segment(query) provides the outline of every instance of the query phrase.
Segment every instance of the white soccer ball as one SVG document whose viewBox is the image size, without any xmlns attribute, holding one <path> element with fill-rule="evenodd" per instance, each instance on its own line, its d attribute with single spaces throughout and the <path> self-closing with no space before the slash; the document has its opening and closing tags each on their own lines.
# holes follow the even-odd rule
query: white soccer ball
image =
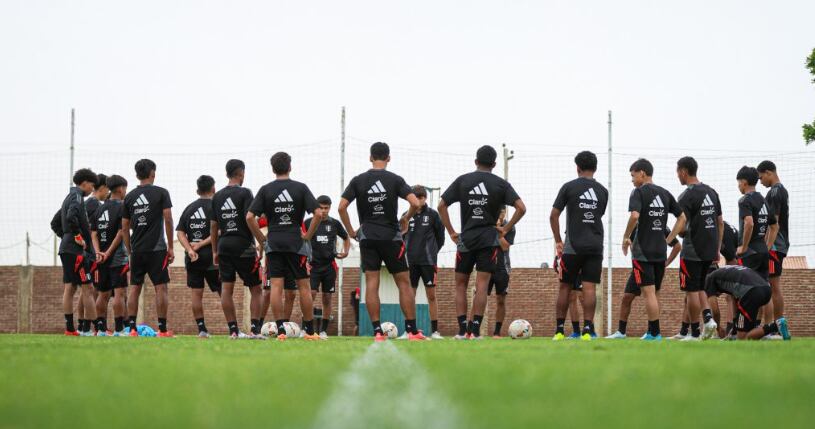
<svg viewBox="0 0 815 429">
<path fill-rule="evenodd" d="M 286 338 L 298 338 L 300 334 L 300 328 L 298 324 L 294 322 L 284 322 L 283 327 L 285 331 Z"/>
<path fill-rule="evenodd" d="M 268 322 L 264 323 L 260 331 L 261 335 L 268 337 L 277 335 L 277 326 L 275 322 Z"/>
<path fill-rule="evenodd" d="M 384 322 L 380 324 L 385 335 L 390 339 L 397 339 L 399 335 L 398 329 L 394 323 L 390 322 Z"/>
<path fill-rule="evenodd" d="M 512 322 L 508 329 L 509 336 L 513 339 L 529 339 L 532 335 L 532 325 L 526 320 L 520 319 Z"/>
</svg>

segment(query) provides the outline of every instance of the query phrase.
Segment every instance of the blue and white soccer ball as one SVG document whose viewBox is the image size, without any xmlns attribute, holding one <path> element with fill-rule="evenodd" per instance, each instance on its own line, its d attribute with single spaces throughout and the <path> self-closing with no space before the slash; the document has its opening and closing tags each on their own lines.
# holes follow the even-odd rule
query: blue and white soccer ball
<svg viewBox="0 0 815 429">
<path fill-rule="evenodd" d="M 511 323 L 508 329 L 509 336 L 513 339 L 529 339 L 532 335 L 532 325 L 527 320 L 519 319 Z"/>
<path fill-rule="evenodd" d="M 398 329 L 394 323 L 390 322 L 382 322 L 381 326 L 383 333 L 390 339 L 397 339 L 399 335 Z"/>
<path fill-rule="evenodd" d="M 283 327 L 285 331 L 286 338 L 299 338 L 301 330 L 298 324 L 294 322 L 284 322 Z"/>
<path fill-rule="evenodd" d="M 267 337 L 272 336 L 276 336 L 277 334 L 277 327 L 276 322 L 267 322 L 262 325 L 260 334 Z"/>
</svg>

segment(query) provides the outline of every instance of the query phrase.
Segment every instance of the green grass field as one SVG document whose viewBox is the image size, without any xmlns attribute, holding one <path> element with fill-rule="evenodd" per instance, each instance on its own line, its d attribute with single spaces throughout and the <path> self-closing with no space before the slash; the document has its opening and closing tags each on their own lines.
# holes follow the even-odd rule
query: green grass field
<svg viewBox="0 0 815 429">
<path fill-rule="evenodd" d="M 417 343 L 397 342 L 373 346 L 369 338 L 333 338 L 327 342 L 227 340 L 224 336 L 202 341 L 190 336 L 171 339 L 139 338 L 71 338 L 41 335 L 2 335 L 0 343 L 0 428 L 82 427 L 272 427 L 295 428 L 328 427 L 461 427 L 465 428 L 528 427 L 700 427 L 810 427 L 815 418 L 815 340 L 797 339 L 791 342 L 767 342 L 643 343 L 637 340 L 552 343 L 547 339 L 456 342 L 449 340 Z"/>
</svg>

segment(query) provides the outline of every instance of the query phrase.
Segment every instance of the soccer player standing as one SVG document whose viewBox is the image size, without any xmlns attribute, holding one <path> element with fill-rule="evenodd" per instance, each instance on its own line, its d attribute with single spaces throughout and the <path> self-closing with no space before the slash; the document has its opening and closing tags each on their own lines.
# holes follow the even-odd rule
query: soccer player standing
<svg viewBox="0 0 815 429">
<path fill-rule="evenodd" d="M 185 267 L 187 275 L 187 285 L 191 291 L 191 304 L 193 316 L 199 331 L 199 338 L 210 338 L 205 322 L 202 302 L 205 281 L 211 291 L 221 295 L 221 284 L 218 269 L 214 264 L 211 242 L 212 200 L 215 190 L 215 181 L 211 176 L 203 175 L 197 179 L 197 192 L 199 198 L 187 206 L 183 212 L 176 228 L 178 241 L 185 248 Z"/>
<path fill-rule="evenodd" d="M 526 206 L 511 185 L 503 179 L 492 173 L 497 156 L 495 149 L 488 144 L 477 149 L 475 164 L 476 170 L 458 177 L 443 193 L 438 206 L 438 210 L 443 223 L 451 239 L 457 246 L 455 274 L 456 294 L 455 299 L 459 330 L 456 339 L 461 339 L 468 334 L 471 339 L 480 339 L 480 329 L 487 302 L 487 294 L 490 281 L 497 268 L 500 245 L 499 239 L 507 235 L 526 212 Z M 471 321 L 467 322 L 467 300 L 466 293 L 470 277 L 474 267 L 477 273 Z M 456 203 L 460 204 L 461 233 L 456 232 L 450 221 L 448 207 Z M 505 205 L 513 206 L 515 210 L 511 219 L 502 227 L 497 226 L 501 207 Z"/>
<path fill-rule="evenodd" d="M 94 283 L 98 290 L 96 305 L 98 315 L 96 323 L 98 337 L 107 335 L 107 320 L 104 316 L 111 294 L 113 295 L 113 307 L 115 326 L 114 336 L 125 336 L 124 319 L 126 315 L 125 298 L 128 283 L 127 274 L 129 269 L 127 252 L 124 245 L 121 224 L 123 208 L 123 200 L 127 192 L 127 181 L 122 176 L 114 175 L 106 178 L 106 186 L 110 191 L 110 196 L 96 211 L 91 219 L 92 242 L 97 255 L 97 266 L 94 275 Z"/>
<path fill-rule="evenodd" d="M 500 338 L 501 329 L 505 318 L 506 310 L 506 298 L 509 291 L 510 274 L 511 270 L 510 251 L 510 246 L 514 244 L 515 234 L 515 227 L 511 231 L 507 232 L 505 236 L 499 238 L 499 251 L 497 257 L 497 263 L 496 270 L 492 275 L 488 287 L 487 294 L 491 295 L 494 288 L 496 296 L 495 324 L 493 334 L 493 338 Z M 502 206 L 496 226 L 502 229 L 506 224 L 506 207 Z"/>
<path fill-rule="evenodd" d="M 705 282 L 705 292 L 711 300 L 721 293 L 730 295 L 735 301 L 738 314 L 735 319 L 735 326 L 738 339 L 751 339 L 755 340 L 778 332 L 778 328 L 775 322 L 759 326 L 757 322 L 759 309 L 771 300 L 771 288 L 766 279 L 756 271 L 743 266 L 733 266 L 729 265 L 718 269 L 707 275 Z"/>
<path fill-rule="evenodd" d="M 593 322 L 596 304 L 595 285 L 601 281 L 604 231 L 602 221 L 608 201 L 608 190 L 593 178 L 598 164 L 596 155 L 589 151 L 582 151 L 576 155 L 575 160 L 578 178 L 565 183 L 561 188 L 554 202 L 550 217 L 550 224 L 555 242 L 556 253 L 560 258 L 560 283 L 556 307 L 557 326 L 553 340 L 559 341 L 565 338 L 564 329 L 566 313 L 569 305 L 569 297 L 576 278 L 581 277 L 583 288 L 583 305 L 584 325 L 581 337 L 584 341 L 596 337 Z M 564 241 L 561 236 L 559 217 L 565 208 L 567 212 L 567 227 Z"/>
<path fill-rule="evenodd" d="M 410 283 L 415 298 L 420 279 L 424 284 L 430 315 L 432 339 L 444 339 L 438 331 L 438 307 L 435 289 L 436 285 L 437 263 L 438 252 L 444 243 L 444 229 L 438 212 L 427 206 L 427 192 L 424 186 L 420 185 L 412 186 L 412 191 L 419 201 L 420 209 L 409 219 L 402 217 L 402 232 L 405 238 L 406 252 L 410 275 Z M 403 338 L 408 338 L 406 332 Z"/>
<path fill-rule="evenodd" d="M 109 189 L 106 185 L 107 176 L 101 173 L 97 175 L 96 183 L 94 186 L 94 190 L 91 194 L 85 201 L 85 207 L 89 222 L 93 223 L 95 213 L 108 197 L 109 193 Z M 92 322 L 96 327 L 102 318 L 106 320 L 106 307 L 100 310 L 96 303 L 98 300 L 98 288 L 96 280 L 97 276 L 95 272 L 100 261 L 93 261 L 91 264 L 91 274 L 94 284 L 92 291 L 93 299 L 95 303 L 97 318 Z M 78 306 L 78 313 L 80 325 L 80 332 L 91 332 L 91 320 L 84 317 L 85 309 L 81 300 Z"/>
<path fill-rule="evenodd" d="M 366 305 L 377 343 L 386 340 L 380 325 L 379 278 L 382 262 L 392 275 L 399 290 L 400 305 L 406 321 L 409 340 L 425 340 L 424 336 L 416 327 L 416 313 L 414 296 L 411 289 L 404 244 L 397 215 L 399 197 L 410 202 L 410 208 L 404 217 L 410 219 L 419 208 L 419 202 L 403 178 L 385 169 L 390 161 L 389 145 L 382 142 L 375 142 L 370 149 L 371 169 L 353 178 L 343 192 L 338 209 L 342 221 L 350 238 L 359 240 L 362 269 L 365 275 L 366 295 Z M 355 199 L 360 225 L 359 231 L 353 228 L 348 212 L 348 207 Z"/>
<path fill-rule="evenodd" d="M 63 269 L 63 308 L 66 326 L 65 335 L 74 336 L 81 335 L 75 330 L 73 311 L 73 300 L 77 287 L 80 287 L 80 300 L 85 309 L 85 318 L 95 319 L 95 308 L 90 285 L 91 281 L 90 270 L 92 255 L 89 251 L 91 240 L 89 222 L 84 203 L 84 197 L 91 193 L 98 177 L 89 169 L 81 169 L 76 171 L 73 177 L 73 182 L 76 186 L 70 188 L 69 192 L 63 201 L 60 212 L 61 227 L 63 234 L 60 244 L 59 253 Z M 83 336 L 91 335 L 89 331 L 82 331 Z"/>
<path fill-rule="evenodd" d="M 142 291 L 145 276 L 148 275 L 155 288 L 156 310 L 158 318 L 159 337 L 173 337 L 172 333 L 167 328 L 168 291 L 167 284 L 170 280 L 169 265 L 175 259 L 171 242 L 169 246 L 166 239 L 172 239 L 173 223 L 171 208 L 172 204 L 168 191 L 161 187 L 154 185 L 156 169 L 156 164 L 150 159 L 140 159 L 135 165 L 135 171 L 140 184 L 126 195 L 124 202 L 122 217 L 122 227 L 124 242 L 130 256 L 131 287 L 127 303 L 129 319 L 130 336 L 138 336 L 136 324 L 139 297 Z"/>
<path fill-rule="evenodd" d="M 212 201 L 212 217 L 210 221 L 210 236 L 214 264 L 218 265 L 222 284 L 221 293 L 221 304 L 227 323 L 231 339 L 245 338 L 261 339 L 260 333 L 261 299 L 261 284 L 260 255 L 263 249 L 253 246 L 252 233 L 246 221 L 246 217 L 253 199 L 252 192 L 243 186 L 246 166 L 242 160 L 232 159 L 227 162 L 225 168 L 229 184 L 214 194 Z M 239 330 L 233 296 L 235 283 L 238 275 L 249 290 L 250 296 L 250 307 L 251 335 L 244 334 Z"/>
<path fill-rule="evenodd" d="M 684 214 L 672 194 L 665 189 L 653 183 L 653 166 L 647 159 L 639 159 L 631 165 L 630 172 L 634 188 L 629 199 L 629 218 L 623 238 L 622 251 L 627 256 L 630 247 L 632 255 L 632 275 L 636 285 L 644 296 L 648 322 L 648 334 L 642 339 L 649 340 L 661 340 L 659 321 L 659 304 L 656 293 L 661 286 L 665 271 L 666 253 L 666 229 L 669 213 L 679 219 L 684 219 Z"/>
<path fill-rule="evenodd" d="M 769 188 L 766 197 L 766 203 L 777 219 L 778 231 L 774 242 L 768 242 L 770 259 L 769 264 L 769 280 L 772 290 L 772 299 L 774 315 L 780 332 L 784 339 L 787 340 L 791 339 L 787 321 L 784 315 L 784 300 L 780 281 L 783 270 L 783 261 L 789 249 L 789 196 L 777 173 L 776 165 L 772 161 L 766 160 L 759 163 L 757 169 L 762 185 Z"/>
<path fill-rule="evenodd" d="M 266 246 L 267 260 L 267 275 L 271 280 L 271 299 L 272 311 L 278 325 L 279 339 L 285 339 L 282 314 L 284 281 L 288 274 L 293 276 L 297 283 L 303 320 L 304 338 L 308 340 L 320 340 L 319 336 L 314 333 L 313 320 L 313 304 L 310 289 L 309 271 L 310 241 L 322 219 L 323 213 L 309 188 L 303 183 L 290 179 L 291 165 L 291 156 L 284 152 L 277 152 L 271 157 L 270 162 L 276 179 L 263 186 L 258 192 L 246 216 L 246 220 L 259 246 Z M 268 222 L 268 235 L 263 235 L 256 218 L 264 214 Z M 306 230 L 303 222 L 306 212 L 315 214 L 308 230 Z"/>
<path fill-rule="evenodd" d="M 687 156 L 677 160 L 677 176 L 680 183 L 687 187 L 678 198 L 678 202 L 686 217 L 678 219 L 666 241 L 669 242 L 678 235 L 680 231 L 684 231 L 680 261 L 680 288 L 686 295 L 691 331 L 691 335 L 681 341 L 699 341 L 701 336 L 699 317 L 701 310 L 704 323 L 704 339 L 711 338 L 717 330 L 717 324 L 713 319 L 711 310 L 703 291 L 710 265 L 718 261 L 723 235 L 723 222 L 720 200 L 715 190 L 697 179 L 698 164 L 694 158 Z"/>
<path fill-rule="evenodd" d="M 740 245 L 737 250 L 737 255 L 739 259 L 739 264 L 754 270 L 767 280 L 769 273 L 769 250 L 767 246 L 767 241 L 774 242 L 777 220 L 765 203 L 764 197 L 756 191 L 755 186 L 758 181 L 758 173 L 755 168 L 744 166 L 737 173 L 738 190 L 744 195 L 738 201 L 739 213 L 739 229 Z"/>
<path fill-rule="evenodd" d="M 312 302 L 316 299 L 317 292 L 322 292 L 322 320 L 319 329 L 319 335 L 321 339 L 328 339 L 327 332 L 330 320 L 332 308 L 332 297 L 335 291 L 338 268 L 335 259 L 342 259 L 347 257 L 351 243 L 346 231 L 339 220 L 328 216 L 332 203 L 331 199 L 326 195 L 322 195 L 317 198 L 318 205 L 324 215 L 311 239 L 311 268 L 310 279 Z M 343 240 L 343 252 L 337 253 L 336 246 L 338 237 Z M 312 221 L 317 222 L 313 217 L 305 220 L 305 229 L 310 231 Z"/>
</svg>

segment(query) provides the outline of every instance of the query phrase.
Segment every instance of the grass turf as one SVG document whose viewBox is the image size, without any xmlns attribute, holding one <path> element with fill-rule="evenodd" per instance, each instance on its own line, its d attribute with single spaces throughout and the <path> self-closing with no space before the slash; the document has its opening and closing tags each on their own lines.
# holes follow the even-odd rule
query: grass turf
<svg viewBox="0 0 815 429">
<path fill-rule="evenodd" d="M 395 346 L 419 365 L 432 382 L 432 389 L 457 408 L 459 426 L 470 429 L 504 427 L 662 427 L 809 427 L 815 417 L 815 339 L 796 339 L 791 342 L 763 342 L 645 343 L 635 340 L 554 343 L 538 337 L 529 341 L 489 340 L 478 342 L 437 341 L 420 343 L 394 342 Z M 230 341 L 223 336 L 204 341 L 189 336 L 172 339 L 82 338 L 40 335 L 1 335 L 0 344 L 0 427 L 195 427 L 254 426 L 296 428 L 311 427 L 321 406 L 353 361 L 363 355 L 372 342 L 369 338 L 334 338 L 326 342 Z M 391 368 L 383 367 L 378 379 L 387 384 Z M 386 427 L 389 414 L 399 409 L 383 409 L 380 415 Z M 363 426 L 376 427 L 372 421 Z"/>
</svg>

